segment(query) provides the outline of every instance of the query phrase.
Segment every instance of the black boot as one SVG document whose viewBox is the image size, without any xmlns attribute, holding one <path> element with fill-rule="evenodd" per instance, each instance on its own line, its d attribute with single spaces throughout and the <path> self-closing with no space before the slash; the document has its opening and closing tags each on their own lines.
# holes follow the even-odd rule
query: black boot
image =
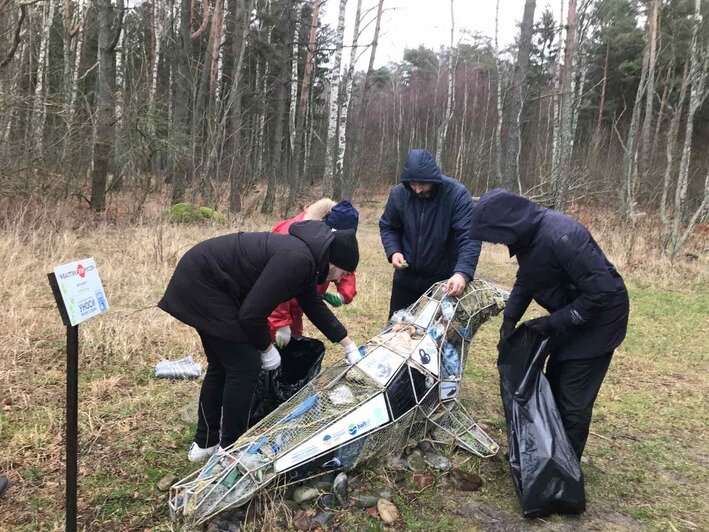
<svg viewBox="0 0 709 532">
<path fill-rule="evenodd" d="M 10 483 L 7 477 L 3 476 L 0 476 L 0 497 L 2 496 L 7 489 L 9 487 Z"/>
</svg>

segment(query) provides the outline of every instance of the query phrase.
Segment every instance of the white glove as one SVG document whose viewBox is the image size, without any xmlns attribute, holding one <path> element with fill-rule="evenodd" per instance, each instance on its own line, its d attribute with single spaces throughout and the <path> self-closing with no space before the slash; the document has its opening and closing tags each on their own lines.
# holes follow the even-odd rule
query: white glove
<svg viewBox="0 0 709 532">
<path fill-rule="evenodd" d="M 345 353 L 345 357 L 348 364 L 352 365 L 356 363 L 363 358 L 359 351 L 354 343 L 351 343 L 344 347 Z"/>
<path fill-rule="evenodd" d="M 278 348 L 283 348 L 289 343 L 291 339 L 291 334 L 292 336 L 290 325 L 286 325 L 281 327 L 276 330 L 275 337 L 275 343 Z"/>
<path fill-rule="evenodd" d="M 277 369 L 281 364 L 281 357 L 278 351 L 272 343 L 269 348 L 265 351 L 261 352 L 262 369 L 267 371 L 271 371 Z"/>
</svg>

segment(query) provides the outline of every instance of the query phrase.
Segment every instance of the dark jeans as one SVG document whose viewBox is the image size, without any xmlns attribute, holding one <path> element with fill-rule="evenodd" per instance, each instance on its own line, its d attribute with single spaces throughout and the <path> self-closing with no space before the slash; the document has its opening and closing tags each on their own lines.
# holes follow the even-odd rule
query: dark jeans
<svg viewBox="0 0 709 532">
<path fill-rule="evenodd" d="M 613 352 L 595 358 L 576 360 L 556 361 L 552 359 L 548 362 L 545 373 L 553 394 L 567 435 L 578 458 L 581 458 L 589 433 L 593 406 L 609 366 Z"/>
<path fill-rule="evenodd" d="M 412 304 L 428 290 L 428 287 L 421 291 L 412 289 L 409 287 L 394 282 L 392 286 L 389 314 L 389 319 L 398 310 L 406 308 Z"/>
<path fill-rule="evenodd" d="M 236 441 L 246 430 L 254 392 L 257 385 L 261 367 L 260 354 L 256 347 L 247 343 L 235 343 L 199 332 L 207 359 L 208 365 L 200 393 L 197 430 L 194 442 L 202 448 L 210 447 L 220 443 L 222 447 L 227 447 Z"/>
</svg>

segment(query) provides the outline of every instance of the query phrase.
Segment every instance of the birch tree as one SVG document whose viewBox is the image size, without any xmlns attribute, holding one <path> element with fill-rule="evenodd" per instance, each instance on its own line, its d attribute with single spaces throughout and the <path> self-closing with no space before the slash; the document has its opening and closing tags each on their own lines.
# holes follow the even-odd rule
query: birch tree
<svg viewBox="0 0 709 532">
<path fill-rule="evenodd" d="M 340 109 L 337 129 L 338 133 L 337 144 L 337 155 L 334 162 L 332 196 L 339 199 L 342 195 L 342 180 L 345 156 L 347 144 L 347 130 L 349 126 L 348 117 L 348 113 L 352 103 L 354 83 L 354 72 L 357 55 L 357 51 L 360 29 L 362 0 L 357 0 L 353 34 L 350 50 L 350 58 L 344 81 L 345 88 L 342 97 L 342 104 Z"/>
<path fill-rule="evenodd" d="M 445 113 L 441 124 L 438 129 L 438 134 L 436 146 L 436 160 L 440 163 L 449 123 L 452 117 L 453 108 L 455 104 L 454 96 L 454 78 L 455 74 L 454 51 L 454 32 L 455 28 L 454 13 L 454 0 L 450 0 L 450 7 L 451 26 L 450 35 L 450 44 L 448 56 L 448 84 Z"/>
<path fill-rule="evenodd" d="M 42 4 L 42 25 L 38 59 L 37 61 L 36 82 L 32 107 L 33 146 L 36 151 L 37 158 L 41 159 L 43 155 L 43 147 L 44 131 L 47 113 L 47 77 L 50 40 L 50 30 L 53 22 L 56 3 L 52 0 Z"/>
<path fill-rule="evenodd" d="M 517 59 L 514 68 L 511 91 L 506 111 L 507 134 L 502 186 L 511 190 L 516 189 L 520 191 L 521 187 L 519 179 L 520 127 L 524 96 L 523 92 L 532 44 L 534 14 L 536 5 L 536 0 L 526 0 L 520 31 Z"/>
<path fill-rule="evenodd" d="M 647 83 L 645 102 L 646 102 L 640 142 L 641 151 L 639 165 L 640 171 L 643 175 L 647 176 L 651 162 L 650 158 L 651 154 L 651 137 L 653 113 L 653 105 L 655 97 L 655 73 L 658 24 L 659 0 L 652 0 L 649 22 L 648 41 L 648 60 Z"/>
<path fill-rule="evenodd" d="M 674 200 L 674 208 L 671 237 L 669 247 L 669 255 L 673 261 L 686 242 L 695 224 L 706 217 L 709 207 L 709 170 L 705 177 L 702 200 L 682 231 L 682 225 L 686 222 L 685 213 L 687 209 L 687 194 L 689 183 L 689 172 L 692 155 L 692 143 L 696 113 L 705 101 L 709 92 L 707 88 L 707 77 L 709 73 L 709 39 L 703 47 L 699 44 L 699 34 L 702 21 L 701 10 L 701 0 L 695 0 L 690 52 L 689 81 L 690 87 L 689 104 L 685 124 L 685 136 L 679 168 Z"/>
<path fill-rule="evenodd" d="M 338 132 L 338 115 L 341 105 L 339 95 L 341 63 L 345 23 L 345 19 L 347 0 L 340 0 L 339 6 L 338 21 L 336 32 L 332 76 L 330 83 L 329 99 L 328 122 L 327 136 L 325 140 L 325 150 L 326 154 L 324 171 L 323 176 L 323 194 L 325 196 L 330 184 L 333 180 L 333 176 L 336 171 L 335 166 L 335 159 L 334 155 L 337 148 Z"/>
</svg>

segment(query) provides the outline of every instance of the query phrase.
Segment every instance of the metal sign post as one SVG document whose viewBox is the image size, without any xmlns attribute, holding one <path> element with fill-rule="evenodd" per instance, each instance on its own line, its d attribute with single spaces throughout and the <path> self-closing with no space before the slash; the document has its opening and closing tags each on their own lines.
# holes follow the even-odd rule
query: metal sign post
<svg viewBox="0 0 709 532">
<path fill-rule="evenodd" d="M 66 330 L 67 377 L 66 396 L 66 422 L 65 435 L 66 457 L 66 491 L 65 495 L 66 515 L 65 528 L 67 532 L 77 532 L 77 487 L 78 465 L 78 378 L 79 324 L 89 318 L 108 310 L 108 305 L 95 263 L 93 259 L 84 260 L 58 267 L 48 274 L 48 279 Z"/>
</svg>

